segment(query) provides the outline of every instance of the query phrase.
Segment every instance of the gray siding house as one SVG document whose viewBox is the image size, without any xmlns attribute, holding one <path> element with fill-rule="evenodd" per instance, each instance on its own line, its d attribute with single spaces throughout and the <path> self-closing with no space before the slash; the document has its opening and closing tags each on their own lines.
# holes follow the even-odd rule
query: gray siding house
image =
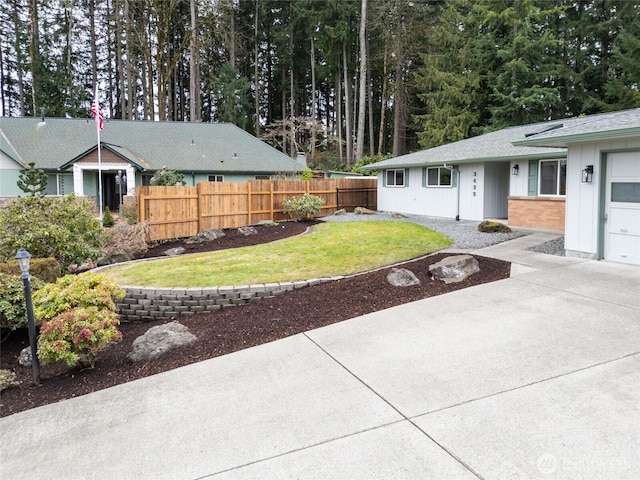
<svg viewBox="0 0 640 480">
<path fill-rule="evenodd" d="M 640 109 L 628 110 L 513 127 L 387 160 L 366 166 L 378 172 L 378 209 L 384 211 L 481 221 L 485 219 L 502 219 L 515 226 L 564 231 L 566 252 L 570 255 L 640 264 Z"/>
</svg>

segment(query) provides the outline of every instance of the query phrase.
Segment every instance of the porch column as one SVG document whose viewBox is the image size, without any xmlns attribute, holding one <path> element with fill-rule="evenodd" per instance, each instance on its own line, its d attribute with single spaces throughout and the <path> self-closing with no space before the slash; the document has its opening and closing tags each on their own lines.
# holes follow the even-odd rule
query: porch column
<svg viewBox="0 0 640 480">
<path fill-rule="evenodd" d="M 127 188 L 126 195 L 135 195 L 135 180 L 136 182 L 135 170 L 132 165 L 128 165 L 125 169 L 126 176 L 127 180 L 126 184 Z"/>
<path fill-rule="evenodd" d="M 78 196 L 84 196 L 83 183 L 83 171 L 79 165 L 75 164 L 73 166 L 73 177 L 74 193 Z"/>
</svg>

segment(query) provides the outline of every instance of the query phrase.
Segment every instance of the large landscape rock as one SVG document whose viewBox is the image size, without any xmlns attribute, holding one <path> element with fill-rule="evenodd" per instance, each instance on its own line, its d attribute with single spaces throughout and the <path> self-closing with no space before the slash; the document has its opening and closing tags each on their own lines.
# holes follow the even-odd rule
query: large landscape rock
<svg viewBox="0 0 640 480">
<path fill-rule="evenodd" d="M 254 235 L 258 233 L 256 228 L 252 226 L 244 226 L 238 228 L 238 232 L 243 235 L 247 236 L 252 235 Z"/>
<path fill-rule="evenodd" d="M 354 214 L 370 215 L 376 214 L 377 212 L 373 210 L 368 209 L 364 207 L 356 207 L 354 210 Z"/>
<path fill-rule="evenodd" d="M 387 280 L 392 286 L 399 287 L 404 287 L 421 284 L 421 282 L 413 272 L 407 269 L 401 268 L 392 268 L 387 276 Z"/>
<path fill-rule="evenodd" d="M 165 324 L 156 326 L 151 328 L 144 334 L 135 339 L 132 346 L 132 352 L 127 356 L 134 362 L 141 361 L 152 360 L 171 350 L 195 341 L 198 338 L 190 332 L 187 327 L 175 321 Z"/>
<path fill-rule="evenodd" d="M 470 255 L 457 255 L 446 257 L 438 262 L 429 266 L 429 271 L 433 277 L 444 282 L 445 284 L 461 282 L 471 275 L 480 271 L 478 261 Z"/>
<path fill-rule="evenodd" d="M 185 240 L 185 244 L 193 244 L 206 242 L 213 241 L 221 237 L 225 236 L 225 234 L 222 230 L 218 229 L 208 229 L 210 230 L 205 230 Z"/>
<path fill-rule="evenodd" d="M 126 262 L 130 261 L 134 258 L 129 252 L 122 250 L 123 251 L 118 251 L 110 253 L 100 258 L 97 262 L 97 266 L 103 266 Z"/>
<path fill-rule="evenodd" d="M 478 231 L 485 233 L 511 233 L 512 231 L 508 226 L 499 222 L 489 221 L 482 221 L 478 226 Z"/>
</svg>

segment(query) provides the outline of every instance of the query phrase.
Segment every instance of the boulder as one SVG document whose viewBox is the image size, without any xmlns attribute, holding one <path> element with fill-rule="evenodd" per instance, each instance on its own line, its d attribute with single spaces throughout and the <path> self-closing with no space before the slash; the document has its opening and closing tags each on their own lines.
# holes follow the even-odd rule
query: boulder
<svg viewBox="0 0 640 480">
<path fill-rule="evenodd" d="M 335 212 L 334 215 L 339 216 L 344 215 L 348 214 L 347 213 L 346 209 L 342 208 L 344 209 L 340 209 Z"/>
<path fill-rule="evenodd" d="M 133 258 L 129 252 L 125 251 L 117 251 L 108 254 L 98 259 L 97 264 L 99 266 L 104 266 L 119 263 L 131 261 Z"/>
<path fill-rule="evenodd" d="M 89 260 L 79 265 L 75 264 L 70 265 L 67 269 L 69 273 L 73 274 L 77 274 L 85 272 L 90 270 L 94 268 L 96 268 L 97 264 L 96 263 Z"/>
<path fill-rule="evenodd" d="M 256 228 L 252 226 L 244 226 L 238 228 L 238 233 L 239 233 L 246 236 L 253 235 L 257 234 L 258 232 Z"/>
<path fill-rule="evenodd" d="M 397 287 L 405 287 L 415 285 L 419 285 L 421 282 L 413 272 L 407 269 L 401 268 L 392 268 L 387 276 L 387 280 L 392 286 Z"/>
<path fill-rule="evenodd" d="M 171 350 L 195 341 L 198 338 L 190 332 L 187 327 L 175 321 L 169 323 L 152 327 L 144 334 L 135 339 L 132 346 L 132 350 L 127 357 L 135 362 L 152 360 Z"/>
<path fill-rule="evenodd" d="M 27 367 L 31 367 L 32 365 L 32 357 L 31 350 L 30 346 L 29 346 L 22 349 L 18 357 L 18 363 L 22 366 Z"/>
<path fill-rule="evenodd" d="M 172 248 L 164 251 L 163 254 L 166 256 L 176 256 L 184 254 L 186 250 L 182 247 L 175 247 L 177 248 Z"/>
<path fill-rule="evenodd" d="M 225 234 L 222 230 L 218 229 L 212 229 L 208 230 L 205 230 L 193 236 L 188 238 L 185 242 L 187 244 L 193 244 L 206 242 L 213 241 L 221 237 L 225 236 Z"/>
<path fill-rule="evenodd" d="M 407 216 L 397 212 L 393 212 L 395 213 L 392 213 L 392 218 L 407 218 Z"/>
<path fill-rule="evenodd" d="M 354 210 L 355 215 L 356 214 L 371 215 L 378 213 L 376 211 L 368 209 L 364 207 L 356 207 Z"/>
<path fill-rule="evenodd" d="M 488 221 L 484 221 L 478 225 L 478 231 L 485 233 L 511 233 L 512 231 L 508 226 L 499 222 Z"/>
<path fill-rule="evenodd" d="M 280 223 L 270 220 L 262 220 L 257 222 L 253 225 L 260 226 L 264 226 L 269 227 L 278 226 L 279 224 Z"/>
<path fill-rule="evenodd" d="M 478 261 L 470 255 L 457 255 L 444 258 L 438 262 L 429 266 L 429 273 L 435 278 L 444 282 L 445 284 L 461 282 L 471 275 L 480 271 Z"/>
</svg>

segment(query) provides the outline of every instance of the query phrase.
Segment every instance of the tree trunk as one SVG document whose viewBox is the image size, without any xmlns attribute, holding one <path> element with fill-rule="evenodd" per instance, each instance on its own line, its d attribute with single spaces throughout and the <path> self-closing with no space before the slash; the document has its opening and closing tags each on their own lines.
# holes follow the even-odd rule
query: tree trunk
<svg viewBox="0 0 640 480">
<path fill-rule="evenodd" d="M 367 92 L 367 75 L 368 65 L 366 44 L 367 0 L 361 0 L 361 13 L 359 37 L 360 49 L 360 67 L 359 90 L 358 113 L 355 160 L 361 159 L 364 155 L 364 145 L 366 110 L 367 102 L 366 98 Z"/>
<path fill-rule="evenodd" d="M 38 5 L 38 0 L 30 0 L 30 43 L 29 48 L 31 63 L 32 85 L 32 114 L 37 116 L 37 100 L 39 92 L 41 80 L 41 61 L 39 47 L 39 28 Z"/>
<path fill-rule="evenodd" d="M 311 115 L 311 141 L 310 156 L 313 163 L 316 153 L 316 130 L 315 125 L 317 113 L 316 112 L 316 89 L 315 66 L 315 48 L 313 36 L 312 35 L 310 43 L 311 51 L 310 49 L 311 69 L 312 96 Z"/>
<path fill-rule="evenodd" d="M 346 154 L 346 165 L 349 166 L 353 163 L 353 142 L 351 98 L 351 82 L 348 73 L 348 67 L 346 41 L 343 44 L 343 70 L 345 94 L 345 121 L 346 125 L 345 132 Z"/>
<path fill-rule="evenodd" d="M 259 72 L 258 63 L 259 59 L 258 32 L 259 1 L 260 0 L 256 0 L 255 7 L 254 30 L 254 78 L 255 110 L 255 134 L 258 139 L 260 136 L 260 97 L 261 93 L 260 91 Z"/>
<path fill-rule="evenodd" d="M 199 88 L 200 84 L 199 79 L 198 56 L 196 10 L 196 0 L 190 0 L 190 16 L 191 24 L 190 47 L 190 122 L 199 122 L 201 119 L 200 108 L 200 96 Z"/>
<path fill-rule="evenodd" d="M 126 101 L 127 107 L 126 115 L 122 117 L 132 120 L 135 118 L 136 94 L 137 93 L 134 87 L 134 63 L 132 57 L 132 50 L 131 46 L 132 38 L 131 28 L 132 20 L 130 16 L 129 0 L 125 0 L 125 12 L 124 16 L 125 24 L 125 35 L 126 67 L 127 91 L 122 93 L 124 97 L 126 93 L 127 103 Z"/>
<path fill-rule="evenodd" d="M 388 65 L 387 48 L 385 44 L 385 49 L 383 61 L 383 79 L 381 99 L 381 104 L 380 123 L 378 137 L 378 147 L 377 154 L 383 154 L 385 149 L 385 126 L 386 116 L 388 81 Z"/>
</svg>

